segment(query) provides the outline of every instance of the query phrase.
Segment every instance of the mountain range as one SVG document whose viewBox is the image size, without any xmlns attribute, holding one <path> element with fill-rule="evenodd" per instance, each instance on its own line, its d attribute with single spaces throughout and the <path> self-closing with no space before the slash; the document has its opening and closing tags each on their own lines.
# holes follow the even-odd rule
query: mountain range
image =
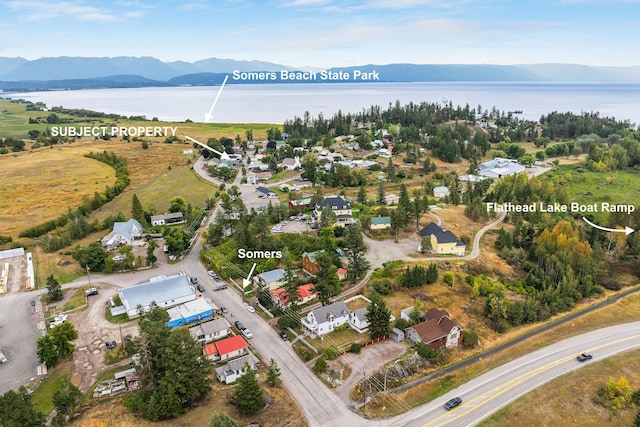
<svg viewBox="0 0 640 427">
<path fill-rule="evenodd" d="M 21 91 L 63 89 L 166 86 L 187 85 L 213 85 L 222 83 L 224 77 L 234 71 L 273 73 L 274 78 L 269 81 L 253 80 L 232 80 L 228 83 L 265 83 L 292 82 L 280 79 L 280 70 L 297 71 L 294 67 L 268 62 L 211 58 L 192 62 L 178 61 L 164 62 L 152 57 L 50 57 L 31 60 L 16 58 L 0 57 L 0 89 L 7 91 Z M 559 63 L 525 65 L 451 64 L 397 64 L 379 65 L 369 64 L 360 66 L 333 68 L 328 71 L 351 73 L 356 70 L 363 72 L 375 72 L 381 82 L 476 82 L 481 81 L 504 82 L 595 82 L 640 83 L 640 66 L 622 67 L 592 66 Z M 321 71 L 307 68 L 299 71 Z M 323 81 L 318 77 L 315 82 Z"/>
</svg>

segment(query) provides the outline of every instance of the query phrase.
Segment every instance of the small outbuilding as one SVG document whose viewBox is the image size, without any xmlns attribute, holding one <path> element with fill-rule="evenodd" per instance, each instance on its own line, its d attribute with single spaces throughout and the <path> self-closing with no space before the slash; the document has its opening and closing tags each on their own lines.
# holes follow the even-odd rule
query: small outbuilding
<svg viewBox="0 0 640 427">
<path fill-rule="evenodd" d="M 393 341 L 400 342 L 404 341 L 405 337 L 404 333 L 401 329 L 397 328 L 393 328 L 391 331 L 389 336 Z"/>
</svg>

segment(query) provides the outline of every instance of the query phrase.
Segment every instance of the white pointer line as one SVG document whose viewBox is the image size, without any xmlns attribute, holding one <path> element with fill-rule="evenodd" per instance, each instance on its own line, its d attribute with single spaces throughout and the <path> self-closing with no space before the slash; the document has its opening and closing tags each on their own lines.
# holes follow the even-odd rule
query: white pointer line
<svg viewBox="0 0 640 427">
<path fill-rule="evenodd" d="M 210 121 L 212 117 L 212 113 L 215 106 L 227 81 L 228 79 L 228 75 L 226 75 L 222 84 L 211 106 L 209 111 L 205 113 L 205 122 L 209 122 Z"/>
<path fill-rule="evenodd" d="M 589 221 L 586 217 L 582 217 L 583 220 L 593 227 L 604 231 L 613 232 L 623 232 L 627 235 L 631 234 L 632 233 L 636 231 L 632 228 L 627 226 L 626 225 L 624 229 L 615 229 L 603 227 L 595 224 Z"/>
</svg>

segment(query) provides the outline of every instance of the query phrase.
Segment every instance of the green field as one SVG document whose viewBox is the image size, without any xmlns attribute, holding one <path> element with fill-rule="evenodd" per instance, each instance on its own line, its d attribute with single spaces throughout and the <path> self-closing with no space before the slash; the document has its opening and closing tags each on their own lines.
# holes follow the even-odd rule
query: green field
<svg viewBox="0 0 640 427">
<path fill-rule="evenodd" d="M 562 188 L 568 192 L 571 201 L 583 204 L 589 204 L 605 202 L 616 204 L 632 204 L 636 206 L 640 205 L 640 174 L 632 170 L 624 170 L 605 172 L 592 172 L 579 165 L 566 165 L 557 167 L 540 176 L 540 180 L 549 180 L 553 182 L 556 189 Z M 598 213 L 593 215 L 598 217 Z"/>
</svg>

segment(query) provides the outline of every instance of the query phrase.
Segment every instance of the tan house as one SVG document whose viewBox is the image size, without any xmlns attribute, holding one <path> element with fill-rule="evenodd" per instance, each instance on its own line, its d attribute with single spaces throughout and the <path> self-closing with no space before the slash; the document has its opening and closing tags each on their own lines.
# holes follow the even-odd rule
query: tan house
<svg viewBox="0 0 640 427">
<path fill-rule="evenodd" d="M 464 334 L 463 328 L 455 322 L 451 320 L 447 311 L 430 308 L 425 315 L 425 321 L 405 329 L 405 338 L 409 341 L 413 343 L 421 341 L 430 348 L 448 348 L 457 347 L 462 341 Z"/>
<path fill-rule="evenodd" d="M 439 254 L 451 254 L 461 256 L 465 255 L 465 244 L 460 241 L 451 231 L 443 229 L 438 225 L 434 223 L 431 223 L 419 231 L 420 236 L 425 237 L 430 237 L 431 243 L 431 252 Z M 419 248 L 420 251 L 423 248 Z"/>
<path fill-rule="evenodd" d="M 335 226 L 345 226 L 354 223 L 351 206 L 350 203 L 340 196 L 327 196 L 323 201 L 316 203 L 314 211 L 312 213 L 312 218 L 315 222 L 320 220 L 324 208 L 329 206 L 336 215 L 336 221 Z"/>
</svg>

